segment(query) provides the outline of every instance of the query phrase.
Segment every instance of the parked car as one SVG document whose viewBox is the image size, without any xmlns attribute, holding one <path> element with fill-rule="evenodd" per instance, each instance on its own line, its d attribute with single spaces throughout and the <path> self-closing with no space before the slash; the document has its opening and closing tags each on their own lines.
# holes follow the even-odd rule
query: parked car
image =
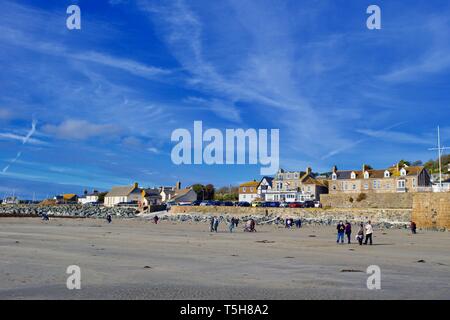
<svg viewBox="0 0 450 320">
<path fill-rule="evenodd" d="M 196 200 L 192 202 L 192 206 L 199 206 L 200 205 L 202 201 L 200 200 Z"/>
<path fill-rule="evenodd" d="M 322 203 L 321 205 L 320 201 L 314 201 L 314 207 L 318 208 L 322 208 Z"/>
<path fill-rule="evenodd" d="M 240 201 L 242 202 L 238 202 L 237 206 L 242 207 L 250 207 L 251 205 L 250 203 L 245 201 Z"/>
<path fill-rule="evenodd" d="M 191 206 L 192 204 L 192 202 L 186 202 L 188 201 L 184 202 L 179 202 L 178 205 L 181 206 Z"/>
<path fill-rule="evenodd" d="M 303 208 L 304 206 L 302 202 L 293 202 L 289 203 L 289 208 Z"/>
<path fill-rule="evenodd" d="M 314 205 L 314 201 L 310 200 L 308 200 L 304 202 L 303 205 L 304 208 L 314 208 L 315 204 Z"/>
<path fill-rule="evenodd" d="M 270 202 L 265 202 L 263 203 L 263 207 L 279 207 L 280 205 L 280 203 L 275 201 L 268 201 Z"/>
<path fill-rule="evenodd" d="M 281 202 L 279 206 L 280 207 L 285 208 L 289 207 L 289 203 L 287 202 Z"/>
<path fill-rule="evenodd" d="M 234 206 L 234 203 L 231 201 L 225 201 L 221 204 L 224 206 Z"/>
<path fill-rule="evenodd" d="M 259 201 L 255 201 L 253 202 L 252 203 L 252 207 L 262 207 L 263 205 L 263 203 Z"/>
</svg>

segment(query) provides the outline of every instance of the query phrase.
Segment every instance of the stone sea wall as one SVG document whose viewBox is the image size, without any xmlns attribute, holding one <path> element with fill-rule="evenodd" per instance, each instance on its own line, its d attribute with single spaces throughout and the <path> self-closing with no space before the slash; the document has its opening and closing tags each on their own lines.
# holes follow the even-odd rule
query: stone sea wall
<svg viewBox="0 0 450 320">
<path fill-rule="evenodd" d="M 366 193 L 361 197 L 359 193 L 349 194 L 327 194 L 321 195 L 320 201 L 324 207 L 341 208 L 379 208 L 402 209 L 411 209 L 413 201 L 413 193 Z"/>
<path fill-rule="evenodd" d="M 415 221 L 418 227 L 422 228 L 439 229 L 445 229 L 450 230 L 450 193 L 445 192 L 443 193 L 426 193 L 418 194 L 414 196 L 412 216 L 413 221 Z"/>
<path fill-rule="evenodd" d="M 273 221 L 278 217 L 283 221 L 287 218 L 301 219 L 304 223 L 328 225 L 347 220 L 354 223 L 363 222 L 370 220 L 375 224 L 382 224 L 386 226 L 406 227 L 411 219 L 411 209 L 328 209 L 310 208 L 306 209 L 296 208 L 264 208 L 246 207 L 184 206 L 173 206 L 167 218 L 178 217 L 174 219 L 183 219 L 198 221 L 196 220 L 208 219 L 212 216 L 221 216 L 225 219 L 236 217 L 245 220 L 252 217 L 261 222 Z"/>
</svg>

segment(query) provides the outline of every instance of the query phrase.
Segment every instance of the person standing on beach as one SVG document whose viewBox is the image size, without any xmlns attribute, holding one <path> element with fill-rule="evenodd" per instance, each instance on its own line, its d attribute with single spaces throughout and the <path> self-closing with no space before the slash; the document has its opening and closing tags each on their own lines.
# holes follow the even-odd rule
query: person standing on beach
<svg viewBox="0 0 450 320">
<path fill-rule="evenodd" d="M 417 227 L 415 222 L 413 221 L 411 221 L 410 224 L 410 226 L 412 234 L 416 234 L 416 229 Z"/>
<path fill-rule="evenodd" d="M 364 227 L 363 223 L 361 223 L 358 231 L 357 237 L 356 237 L 359 243 L 359 245 L 362 245 L 364 238 Z"/>
<path fill-rule="evenodd" d="M 369 220 L 365 227 L 365 240 L 364 244 L 367 245 L 369 238 L 370 240 L 370 245 L 372 245 L 373 228 L 371 224 L 371 221 Z"/>
<path fill-rule="evenodd" d="M 159 218 L 156 214 L 153 219 L 155 224 L 157 224 L 159 219 Z"/>
<path fill-rule="evenodd" d="M 213 232 L 214 230 L 214 225 L 215 217 L 211 217 L 210 220 L 210 232 Z"/>
<path fill-rule="evenodd" d="M 239 219 L 240 218 L 236 218 L 234 219 L 235 225 L 236 229 L 238 227 Z"/>
<path fill-rule="evenodd" d="M 347 237 L 348 241 L 348 244 L 352 243 L 351 242 L 351 232 L 352 232 L 351 228 L 351 224 L 347 221 L 346 220 L 345 227 L 345 233 Z"/>
<path fill-rule="evenodd" d="M 110 214 L 107 214 L 106 219 L 108 223 L 111 223 L 112 222 L 112 218 Z"/>
<path fill-rule="evenodd" d="M 232 217 L 229 224 L 229 229 L 230 233 L 232 233 L 235 226 L 235 219 L 236 218 Z"/>
<path fill-rule="evenodd" d="M 340 221 L 337 226 L 337 241 L 335 242 L 339 243 L 339 240 L 342 243 L 344 243 L 344 240 L 345 226 L 342 221 Z"/>
</svg>

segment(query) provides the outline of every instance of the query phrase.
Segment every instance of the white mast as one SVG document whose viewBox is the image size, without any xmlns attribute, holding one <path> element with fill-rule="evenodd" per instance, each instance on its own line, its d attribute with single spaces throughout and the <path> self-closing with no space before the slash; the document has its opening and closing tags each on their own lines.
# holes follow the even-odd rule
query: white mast
<svg viewBox="0 0 450 320">
<path fill-rule="evenodd" d="M 442 151 L 443 151 L 450 148 L 446 147 L 441 147 L 440 136 L 440 128 L 439 125 L 437 129 L 438 135 L 438 144 L 437 148 L 432 148 L 428 150 L 437 150 L 438 152 L 439 170 L 439 192 L 441 192 L 443 187 L 442 184 L 442 161 L 441 157 L 442 155 Z"/>
</svg>

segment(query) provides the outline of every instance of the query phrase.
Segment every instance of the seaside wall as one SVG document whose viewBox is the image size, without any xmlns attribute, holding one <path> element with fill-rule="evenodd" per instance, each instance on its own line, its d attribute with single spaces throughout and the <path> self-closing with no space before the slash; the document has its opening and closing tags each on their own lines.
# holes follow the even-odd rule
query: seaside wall
<svg viewBox="0 0 450 320">
<path fill-rule="evenodd" d="M 450 230 L 450 193 L 424 193 L 416 194 L 413 199 L 412 220 L 416 222 L 417 226 L 420 228 L 445 229 Z"/>
<path fill-rule="evenodd" d="M 174 206 L 169 210 L 170 214 L 188 214 L 211 215 L 225 215 L 238 217 L 243 216 L 270 216 L 284 218 L 292 217 L 293 218 L 299 217 L 303 219 L 310 219 L 331 221 L 346 220 L 357 222 L 370 220 L 373 222 L 382 222 L 399 223 L 403 224 L 408 223 L 411 219 L 411 209 L 328 209 L 310 208 L 306 209 L 296 208 L 278 208 L 244 207 L 207 206 L 206 206 Z"/>
<path fill-rule="evenodd" d="M 413 193 L 365 193 L 365 199 L 358 198 L 360 193 L 353 194 L 322 194 L 320 200 L 324 207 L 339 208 L 375 208 L 398 209 L 411 209 L 413 202 Z"/>
</svg>

